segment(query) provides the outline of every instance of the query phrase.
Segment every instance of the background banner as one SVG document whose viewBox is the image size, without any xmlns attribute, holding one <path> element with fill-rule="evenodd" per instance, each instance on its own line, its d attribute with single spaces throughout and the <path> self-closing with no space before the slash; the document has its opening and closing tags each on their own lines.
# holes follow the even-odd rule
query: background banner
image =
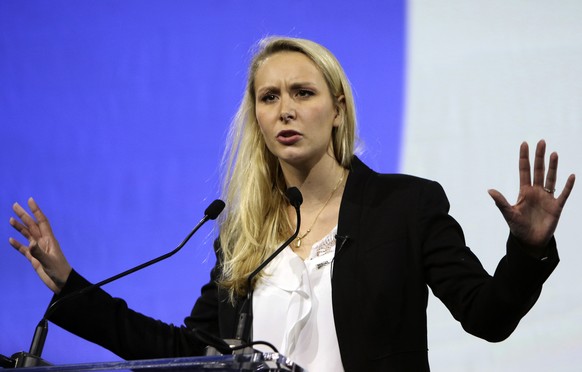
<svg viewBox="0 0 582 372">
<path fill-rule="evenodd" d="M 526 139 L 533 148 L 540 137 L 561 155 L 558 185 L 560 191 L 569 172 L 581 175 L 582 73 L 581 4 L 575 1 L 538 2 L 512 1 L 441 2 L 407 1 L 252 1 L 125 0 L 84 1 L 0 0 L 0 212 L 0 235 L 5 243 L 0 252 L 0 354 L 28 350 L 33 331 L 52 296 L 27 263 L 6 241 L 14 234 L 8 223 L 12 204 L 33 196 L 46 213 L 72 266 L 91 281 L 98 281 L 173 249 L 198 221 L 207 205 L 219 195 L 220 163 L 228 126 L 242 97 L 248 62 L 255 42 L 267 35 L 283 35 L 308 38 L 327 46 L 339 59 L 353 84 L 360 127 L 360 156 L 376 171 L 409 173 L 439 181 L 448 193 L 454 215 L 464 228 L 468 244 L 491 273 L 503 255 L 508 228 L 485 190 L 496 187 L 514 202 L 518 190 L 517 161 L 519 144 Z M 574 234 L 581 221 L 579 184 L 569 199 L 556 235 L 562 262 L 548 282 L 539 301 L 508 341 L 493 345 L 465 333 L 440 302 L 432 296 L 429 301 L 429 358 L 434 371 L 518 371 L 573 370 L 582 363 L 582 287 L 578 286 L 582 256 Z M 217 232 L 209 222 L 177 256 L 104 288 L 113 295 L 124 298 L 134 310 L 178 325 L 189 312 L 215 261 L 211 246 Z M 51 325 L 43 357 L 55 364 L 119 359 L 115 355 Z"/>
</svg>

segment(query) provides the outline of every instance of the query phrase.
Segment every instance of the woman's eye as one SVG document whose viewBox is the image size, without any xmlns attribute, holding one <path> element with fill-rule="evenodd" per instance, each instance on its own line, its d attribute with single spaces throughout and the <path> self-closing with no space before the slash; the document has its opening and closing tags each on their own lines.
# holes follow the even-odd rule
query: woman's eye
<svg viewBox="0 0 582 372">
<path fill-rule="evenodd" d="M 276 96 L 273 94 L 266 94 L 262 96 L 261 99 L 262 102 L 274 102 L 272 101 L 276 100 Z"/>
<path fill-rule="evenodd" d="M 314 93 L 313 92 L 309 90 L 301 89 L 302 90 L 298 90 L 297 95 L 300 97 L 308 97 L 314 95 Z"/>
</svg>

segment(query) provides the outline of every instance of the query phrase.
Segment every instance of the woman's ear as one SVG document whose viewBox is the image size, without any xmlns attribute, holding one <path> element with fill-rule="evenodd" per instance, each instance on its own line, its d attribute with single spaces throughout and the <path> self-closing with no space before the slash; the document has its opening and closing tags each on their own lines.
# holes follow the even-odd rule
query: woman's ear
<svg viewBox="0 0 582 372">
<path fill-rule="evenodd" d="M 336 98 L 336 115 L 334 121 L 334 127 L 338 127 L 344 122 L 345 110 L 346 109 L 345 104 L 345 95 L 341 95 Z"/>
</svg>

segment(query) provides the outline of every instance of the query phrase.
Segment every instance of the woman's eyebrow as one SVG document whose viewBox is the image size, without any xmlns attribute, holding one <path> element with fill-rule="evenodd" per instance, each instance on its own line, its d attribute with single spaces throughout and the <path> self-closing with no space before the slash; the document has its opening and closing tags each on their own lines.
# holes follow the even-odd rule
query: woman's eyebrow
<svg viewBox="0 0 582 372">
<path fill-rule="evenodd" d="M 258 88 L 257 90 L 257 94 L 263 94 L 268 92 L 275 93 L 279 91 L 279 88 L 275 86 L 271 85 L 267 86 L 263 86 Z"/>
</svg>

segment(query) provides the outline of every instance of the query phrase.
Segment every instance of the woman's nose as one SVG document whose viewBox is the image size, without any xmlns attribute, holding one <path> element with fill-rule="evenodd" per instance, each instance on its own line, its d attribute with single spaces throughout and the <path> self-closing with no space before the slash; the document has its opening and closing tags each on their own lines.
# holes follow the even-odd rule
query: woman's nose
<svg viewBox="0 0 582 372">
<path fill-rule="evenodd" d="M 281 100 L 281 107 L 280 120 L 285 123 L 287 123 L 291 120 L 295 119 L 296 117 L 296 112 L 293 106 L 293 103 L 291 99 L 287 97 L 287 98 L 283 97 Z"/>
</svg>

